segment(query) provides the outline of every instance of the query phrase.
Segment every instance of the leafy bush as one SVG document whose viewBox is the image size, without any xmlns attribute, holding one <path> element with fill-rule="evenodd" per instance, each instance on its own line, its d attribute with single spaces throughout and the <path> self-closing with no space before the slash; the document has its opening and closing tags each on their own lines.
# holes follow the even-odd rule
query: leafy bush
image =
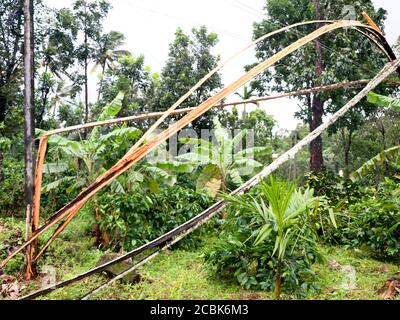
<svg viewBox="0 0 400 320">
<path fill-rule="evenodd" d="M 332 172 L 326 170 L 318 173 L 311 172 L 305 175 L 307 179 L 306 186 L 313 189 L 316 196 L 325 196 L 330 206 L 335 207 L 339 206 L 342 208 L 346 208 L 350 205 L 358 202 L 360 198 L 363 194 L 363 192 L 359 185 L 347 179 L 347 180 L 337 175 Z"/>
<path fill-rule="evenodd" d="M 3 261 L 15 248 L 17 246 L 21 245 L 23 241 L 23 231 L 25 227 L 24 221 L 22 221 L 12 218 L 0 218 L 0 260 Z M 24 253 L 20 253 L 6 265 L 2 271 L 6 274 L 14 274 L 21 271 L 22 267 L 24 264 Z"/>
<path fill-rule="evenodd" d="M 4 180 L 0 184 L 0 211 L 1 215 L 6 216 L 17 216 L 23 214 L 24 204 L 24 166 L 23 161 L 15 160 L 7 156 L 4 160 Z"/>
<path fill-rule="evenodd" d="M 44 215 L 51 214 L 55 212 L 64 206 L 71 201 L 76 197 L 78 193 L 75 189 L 71 188 L 71 182 L 67 180 L 60 182 L 55 189 L 50 190 L 47 192 L 42 192 L 41 197 L 41 211 Z"/>
<path fill-rule="evenodd" d="M 212 205 L 212 200 L 206 195 L 197 193 L 192 190 L 181 187 L 177 185 L 172 187 L 165 187 L 157 193 L 147 193 L 138 187 L 132 194 L 120 194 L 104 193 L 98 199 L 98 203 L 102 217 L 100 226 L 101 230 L 109 236 L 111 246 L 116 247 L 122 246 L 125 250 L 130 250 L 138 246 L 148 242 L 156 238 L 187 221 L 207 208 Z M 204 228 L 201 228 L 198 232 L 180 242 L 179 245 L 185 248 L 192 248 L 197 246 L 200 242 L 200 237 L 199 232 L 204 234 Z"/>
<path fill-rule="evenodd" d="M 400 258 L 400 189 L 398 184 L 392 180 L 386 178 L 385 182 L 380 185 L 378 189 L 372 188 L 368 189 L 369 193 L 366 197 L 362 198 L 359 203 L 352 205 L 348 210 L 353 217 L 353 221 L 347 233 L 349 239 L 352 246 L 367 246 L 379 255 L 386 258 Z"/>
<path fill-rule="evenodd" d="M 314 223 L 321 240 L 326 243 L 331 244 L 343 244 L 348 241 L 343 231 L 348 229 L 351 222 L 352 218 L 347 209 L 352 205 L 358 202 L 361 197 L 365 194 L 359 185 L 334 174 L 329 171 L 323 171 L 319 173 L 313 173 L 311 172 L 306 175 L 306 186 L 313 189 L 318 199 L 318 211 L 311 217 Z"/>
<path fill-rule="evenodd" d="M 311 265 L 322 257 L 318 254 L 316 244 L 316 234 L 310 218 L 315 201 L 312 189 L 296 190 L 292 184 L 271 179 L 270 184 L 263 183 L 248 194 L 237 197 L 226 197 L 231 204 L 228 209 L 226 222 L 222 225 L 222 231 L 216 245 L 205 255 L 205 259 L 213 272 L 220 276 L 237 280 L 239 284 L 248 289 L 251 288 L 265 290 L 270 290 L 275 286 L 275 296 L 279 297 L 281 283 L 284 291 L 300 293 L 305 289 L 315 288 L 312 283 L 314 273 L 311 269 Z"/>
</svg>

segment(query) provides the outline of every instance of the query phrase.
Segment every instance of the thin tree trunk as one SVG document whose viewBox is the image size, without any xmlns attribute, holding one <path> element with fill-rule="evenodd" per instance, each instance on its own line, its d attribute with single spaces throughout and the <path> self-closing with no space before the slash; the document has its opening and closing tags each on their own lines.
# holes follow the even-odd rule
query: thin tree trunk
<svg viewBox="0 0 400 320">
<path fill-rule="evenodd" d="M 379 121 L 379 130 L 381 134 L 382 138 L 382 151 L 386 150 L 387 148 L 386 138 L 386 134 L 385 123 L 384 125 L 383 121 Z M 385 176 L 388 176 L 390 172 L 390 168 L 388 160 L 387 162 L 386 160 L 383 167 L 384 171 L 385 172 L 383 172 Z"/>
<path fill-rule="evenodd" d="M 88 123 L 89 121 L 89 107 L 88 90 L 88 65 L 87 58 L 85 58 L 85 118 L 84 123 Z"/>
<path fill-rule="evenodd" d="M 4 122 L 6 114 L 6 110 L 8 109 L 7 102 L 7 100 L 5 96 L 0 91 L 0 122 Z M 0 87 L 1 89 L 1 85 Z"/>
<path fill-rule="evenodd" d="M 322 137 L 320 136 L 312 142 L 310 146 L 310 170 L 315 172 L 319 172 L 323 167 L 323 152 Z M 319 93 L 316 93 L 313 98 L 312 103 L 312 117 L 310 131 L 312 131 L 319 127 L 322 123 L 322 119 L 324 110 L 324 103 Z M 324 65 L 323 56 L 322 41 L 321 37 L 315 41 L 315 48 L 317 56 L 316 60 L 315 71 L 315 85 L 318 86 L 321 84 L 321 78 L 323 71 Z M 316 13 L 316 20 L 322 20 L 323 18 L 320 5 L 320 0 L 314 0 L 315 7 Z M 322 24 L 317 24 L 316 29 L 320 28 Z"/>
<path fill-rule="evenodd" d="M 348 179 L 349 175 L 349 160 L 350 150 L 352 142 L 352 138 L 353 134 L 352 130 L 349 130 L 348 138 L 347 136 L 346 138 L 345 128 L 342 128 L 341 133 L 342 133 L 342 137 L 344 154 L 344 178 L 347 179 Z"/>
<path fill-rule="evenodd" d="M 36 118 L 37 125 L 40 129 L 41 128 L 44 116 L 46 109 L 48 97 L 50 90 L 51 89 L 47 86 L 41 88 L 41 105 L 39 110 L 36 109 L 36 113 L 40 112 L 39 113 L 37 120 Z M 44 72 L 47 73 L 48 71 L 48 64 L 46 61 L 46 64 Z"/>
<path fill-rule="evenodd" d="M 33 226 L 32 222 L 33 218 L 32 212 L 33 208 L 35 157 L 34 153 L 35 123 L 34 92 L 34 54 L 33 11 L 33 0 L 24 0 L 24 14 L 25 20 L 24 29 L 24 83 L 25 89 L 24 93 L 25 141 L 25 191 L 26 213 L 26 239 L 29 239 L 33 231 Z M 32 264 L 32 259 L 34 252 L 34 244 L 27 247 L 26 254 L 26 264 L 25 277 L 29 281 L 35 272 L 34 267 Z"/>
<path fill-rule="evenodd" d="M 281 276 L 280 269 L 277 270 L 276 278 L 274 294 L 274 299 L 278 300 L 280 299 L 281 287 Z"/>
<path fill-rule="evenodd" d="M 85 97 L 85 114 L 84 123 L 88 123 L 89 121 L 89 108 L 88 87 L 88 40 L 87 19 L 87 4 L 85 0 L 84 5 L 85 16 L 84 21 L 84 42 L 85 50 L 84 69 L 84 73 Z M 86 128 L 84 131 L 84 139 L 86 139 L 88 132 Z"/>
<path fill-rule="evenodd" d="M 104 78 L 105 74 L 106 64 L 105 62 L 102 66 L 102 78 L 100 79 L 99 86 L 97 102 L 101 101 L 100 100 L 103 89 Z"/>
</svg>

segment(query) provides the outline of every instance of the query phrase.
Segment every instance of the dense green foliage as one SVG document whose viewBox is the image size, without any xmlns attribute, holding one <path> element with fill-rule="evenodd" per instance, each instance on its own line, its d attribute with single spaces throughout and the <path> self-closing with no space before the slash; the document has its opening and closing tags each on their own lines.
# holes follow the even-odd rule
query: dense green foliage
<svg viewBox="0 0 400 320">
<path fill-rule="evenodd" d="M 2 173 L 2 180 L 0 186 L 0 211 L 2 215 L 8 216 L 12 216 L 14 215 L 19 216 L 24 205 L 22 201 L 24 192 L 23 184 L 24 176 L 23 171 L 24 165 L 22 161 L 14 160 L 6 158 L 4 162 L 4 170 Z"/>
<path fill-rule="evenodd" d="M 223 127 L 217 118 L 214 118 L 214 125 L 213 138 L 211 142 L 203 139 L 187 138 L 180 139 L 181 142 L 193 146 L 193 151 L 178 156 L 176 159 L 184 164 L 191 164 L 202 169 L 197 182 L 197 191 L 206 191 L 210 196 L 215 197 L 218 191 L 222 191 L 242 185 L 243 181 L 242 177 L 251 177 L 264 165 L 253 159 L 257 156 L 269 155 L 273 149 L 268 146 L 259 147 L 243 146 L 243 142 L 249 133 L 245 129 L 235 132 L 235 136 L 231 137 L 229 132 Z"/>
<path fill-rule="evenodd" d="M 350 226 L 347 236 L 352 246 L 359 247 L 365 246 L 371 249 L 377 255 L 385 258 L 400 258 L 400 193 L 399 180 L 395 181 L 387 179 L 384 183 L 380 184 L 377 188 L 368 188 L 366 194 L 356 203 L 350 206 L 348 210 L 353 220 Z"/>
<path fill-rule="evenodd" d="M 376 49 L 373 44 L 367 41 L 353 30 L 347 29 L 335 31 L 335 36 L 327 35 L 319 38 L 320 52 L 318 52 L 317 42 L 308 44 L 282 60 L 280 64 L 274 68 L 265 72 L 251 84 L 262 94 L 274 91 L 287 91 L 298 90 L 308 87 L 367 78 L 376 73 L 385 61 L 385 56 Z M 351 6 L 355 8 L 356 19 L 361 19 L 361 11 L 367 11 L 378 25 L 382 25 L 386 16 L 385 10 L 374 8 L 372 1 L 355 1 L 343 0 L 334 2 L 322 0 L 318 1 L 298 0 L 283 1 L 277 0 L 268 0 L 265 7 L 266 17 L 261 21 L 256 21 L 254 25 L 254 38 L 258 38 L 267 33 L 291 24 L 309 20 L 331 19 L 335 20 L 343 18 L 346 12 L 346 6 Z M 330 92 L 317 93 L 300 97 L 302 108 L 296 115 L 312 130 L 322 123 L 322 115 L 335 112 L 341 107 L 355 94 L 355 90 L 337 90 Z M 341 132 L 343 140 L 340 148 L 345 155 L 345 172 L 349 163 L 348 158 L 354 132 L 362 125 L 364 118 L 374 110 L 374 106 L 364 101 L 351 110 L 330 129 L 330 133 Z M 272 37 L 256 46 L 256 58 L 261 61 L 305 35 L 316 29 L 319 25 L 309 24 Z M 316 142 L 311 144 L 310 155 L 322 157 L 322 139 L 317 138 Z"/>
<path fill-rule="evenodd" d="M 396 261 L 400 258 L 399 101 L 392 86 L 384 83 L 322 135 L 324 170 L 309 173 L 309 150 L 304 149 L 273 173 L 277 180 L 264 181 L 246 194 L 236 197 L 222 193 L 233 190 L 306 136 L 324 116 L 336 112 L 357 90 L 347 89 L 298 97 L 302 110 L 295 115 L 304 122 L 291 131 L 280 130 L 275 119 L 255 103 L 224 110 L 213 109 L 188 126 L 199 134 L 202 129 L 212 129 L 210 137 L 178 137 L 176 146 L 189 152 L 174 155 L 171 140 L 165 143 L 94 196 L 45 254 L 37 267 L 59 263 L 72 274 L 92 268 L 104 250 L 127 251 L 151 241 L 192 218 L 221 198 L 227 201 L 228 207 L 221 215 L 178 243 L 179 250 L 167 254 L 165 267 L 185 275 L 176 282 L 183 288 L 187 282 L 198 285 L 190 276 L 191 268 L 205 280 L 208 274 L 216 287 L 214 294 L 228 282 L 229 289 L 246 294 L 253 291 L 263 297 L 303 297 L 314 296 L 323 278 L 336 273 L 323 264 L 319 248 L 324 248 L 324 256 L 329 257 L 332 250 L 339 250 L 338 257 L 346 250 L 346 257 L 357 252 L 385 261 Z M 125 35 L 115 30 L 105 32 L 103 26 L 112 5 L 106 0 L 73 0 L 69 8 L 53 9 L 35 0 L 36 119 L 37 137 L 47 130 L 96 121 L 165 110 L 172 105 L 219 62 L 220 56 L 213 52 L 220 38 L 204 26 L 196 27 L 187 33 L 179 27 L 169 48 L 168 57 L 160 74 L 152 72 L 140 51 L 123 50 Z M 3 0 L 0 5 L 0 259 L 5 258 L 24 238 L 22 219 L 24 202 L 22 63 L 22 34 L 23 22 L 22 1 Z M 155 119 L 148 119 L 132 124 L 126 123 L 50 136 L 46 156 L 41 204 L 41 218 L 45 218 L 66 205 L 125 154 Z M 289 91 L 338 82 L 372 77 L 386 58 L 350 28 L 322 38 L 322 55 L 317 54 L 315 42 L 303 47 L 235 94 L 244 100 L 275 91 Z M 269 15 L 254 24 L 254 38 L 288 24 L 313 19 L 318 15 L 315 3 L 320 2 L 320 13 L 326 19 L 339 19 L 345 5 L 354 4 L 358 15 L 365 9 L 381 27 L 385 19 L 385 11 L 372 7 L 372 1 L 341 1 L 268 0 L 264 9 Z M 262 60 L 314 29 L 313 24 L 272 37 L 256 47 L 257 60 Z M 181 107 L 196 107 L 223 86 L 221 74 L 217 73 L 183 103 Z M 21 271 L 24 257 L 21 253 L 2 272 L 16 274 Z M 172 263 L 168 257 L 184 256 L 185 273 Z M 142 283 L 129 289 L 137 299 L 141 287 L 152 286 Z M 317 76 L 315 60 L 323 63 L 323 73 Z M 161 127 L 171 124 L 181 116 L 171 116 Z M 88 92 L 95 92 L 89 85 L 96 85 L 95 97 L 88 97 Z M 97 83 L 89 81 L 90 73 L 97 75 Z M 199 256 L 204 253 L 207 269 Z M 319 115 L 314 113 L 319 100 Z M 361 263 L 353 256 L 348 260 Z M 70 271 L 78 265 L 83 269 Z M 185 297 L 181 292 L 175 296 Z"/>
<path fill-rule="evenodd" d="M 109 235 L 110 239 L 110 245 L 118 248 L 122 246 L 126 251 L 155 239 L 165 233 L 194 217 L 212 204 L 211 199 L 206 195 L 200 194 L 185 188 L 178 186 L 163 188 L 159 193 L 149 193 L 137 187 L 133 193 L 120 195 L 105 193 L 99 198 L 100 213 L 102 217 L 100 225 L 101 229 Z M 183 240 L 179 245 L 187 248 L 193 248 L 197 246 L 205 235 L 206 229 L 202 228 L 201 231 Z"/>
<path fill-rule="evenodd" d="M 311 266 L 315 261 L 321 258 L 317 250 L 317 242 L 316 233 L 311 220 L 316 202 L 311 189 L 295 190 L 295 185 L 271 179 L 269 183 L 264 182 L 249 194 L 239 197 L 226 197 L 230 205 L 226 219 L 222 226 L 223 231 L 215 247 L 204 256 L 206 260 L 216 274 L 226 277 L 234 276 L 241 285 L 246 288 L 256 288 L 264 290 L 275 288 L 275 296 L 279 298 L 281 281 L 284 291 L 299 293 L 303 290 L 313 288 L 312 281 L 314 275 Z"/>
</svg>

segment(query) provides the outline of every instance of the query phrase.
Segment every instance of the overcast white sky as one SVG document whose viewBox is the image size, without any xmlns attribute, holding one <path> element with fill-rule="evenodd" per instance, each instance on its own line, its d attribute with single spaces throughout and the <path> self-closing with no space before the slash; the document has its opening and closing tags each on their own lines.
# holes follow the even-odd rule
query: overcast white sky
<svg viewBox="0 0 400 320">
<path fill-rule="evenodd" d="M 123 32 L 127 38 L 125 48 L 136 54 L 144 53 L 147 63 L 155 71 L 160 72 L 168 56 L 168 46 L 173 40 L 175 31 L 179 26 L 188 33 L 193 26 L 206 25 L 209 30 L 217 33 L 220 41 L 215 49 L 215 53 L 220 54 L 223 61 L 251 41 L 253 22 L 261 20 L 263 16 L 263 7 L 266 0 L 136 0 L 109 0 L 113 7 L 105 23 L 105 31 L 115 30 Z M 295 128 L 298 121 L 293 116 L 298 107 L 295 99 L 281 99 L 267 102 L 261 105 L 266 111 L 274 116 L 280 127 L 289 130 Z M 399 35 L 400 7 L 400 0 L 373 0 L 376 6 L 382 7 L 388 11 L 388 17 L 386 25 L 387 38 L 391 44 L 395 43 Z M 229 64 L 222 72 L 224 85 L 229 84 L 244 73 L 243 66 L 254 61 L 254 52 L 250 50 L 239 59 Z M 46 0 L 47 4 L 58 8 L 68 6 L 73 0 Z M 95 82 L 90 86 L 95 90 Z"/>
</svg>

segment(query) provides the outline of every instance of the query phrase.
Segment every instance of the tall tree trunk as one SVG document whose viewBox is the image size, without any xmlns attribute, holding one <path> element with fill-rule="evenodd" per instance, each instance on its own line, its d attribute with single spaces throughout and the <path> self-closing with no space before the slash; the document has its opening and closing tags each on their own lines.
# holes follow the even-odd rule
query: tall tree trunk
<svg viewBox="0 0 400 320">
<path fill-rule="evenodd" d="M 32 223 L 34 186 L 35 158 L 34 150 L 35 126 L 34 90 L 34 51 L 33 0 L 24 0 L 24 15 L 25 19 L 24 30 L 24 102 L 25 132 L 24 131 L 25 146 L 25 191 L 26 213 L 26 236 L 27 240 L 31 236 L 33 227 Z M 34 246 L 32 245 L 27 248 L 26 255 L 26 269 L 25 276 L 26 280 L 30 280 L 31 276 L 35 273 L 34 267 L 32 265 L 32 259 L 34 252 Z"/>
<path fill-rule="evenodd" d="M 347 179 L 349 178 L 349 157 L 351 145 L 352 144 L 353 132 L 352 130 L 349 130 L 348 137 L 346 137 L 345 128 L 342 128 L 341 133 L 342 131 L 342 138 L 344 154 L 344 178 Z"/>
<path fill-rule="evenodd" d="M 316 172 L 320 171 L 323 167 L 322 137 L 320 136 L 312 142 L 310 146 L 310 170 Z M 312 119 L 310 125 L 310 131 L 312 131 L 322 124 L 322 120 L 324 109 L 324 102 L 321 98 L 319 93 L 314 95 L 312 102 Z M 323 71 L 324 65 L 322 44 L 321 46 L 322 39 L 320 38 L 316 40 L 315 44 L 316 56 L 317 54 L 315 69 L 315 86 L 321 86 L 321 78 Z M 323 18 L 320 5 L 320 0 L 314 0 L 314 2 L 316 13 L 316 20 L 322 20 Z M 320 28 L 322 24 L 317 24 L 316 29 Z"/>
<path fill-rule="evenodd" d="M 85 118 L 84 122 L 87 123 L 89 122 L 89 109 L 88 92 L 88 60 L 89 59 L 85 58 Z"/>
<path fill-rule="evenodd" d="M 99 102 L 102 94 L 104 82 L 105 71 L 106 69 L 106 63 L 103 63 L 102 68 L 102 76 L 99 83 L 98 95 L 97 102 Z"/>
<path fill-rule="evenodd" d="M 38 109 L 38 105 L 36 105 L 36 116 L 37 116 L 36 120 L 36 124 L 38 128 L 42 127 L 43 120 L 45 113 L 47 104 L 48 96 L 50 92 L 50 88 L 46 85 L 47 86 L 42 86 L 41 91 L 40 107 Z M 49 67 L 47 61 L 44 72 L 46 75 L 48 71 Z"/>
<path fill-rule="evenodd" d="M 88 82 L 88 56 L 89 52 L 88 47 L 88 40 L 87 19 L 87 4 L 85 0 L 84 5 L 85 18 L 84 23 L 84 42 L 85 50 L 84 69 L 84 73 L 85 97 L 85 114 L 84 123 L 88 123 L 89 121 L 89 113 Z M 84 136 L 85 140 L 88 134 L 88 130 L 86 128 L 84 131 Z"/>
<path fill-rule="evenodd" d="M 5 121 L 6 111 L 8 109 L 7 104 L 7 100 L 5 96 L 1 93 L 0 94 L 0 123 Z"/>
<path fill-rule="evenodd" d="M 378 129 L 381 134 L 382 140 L 382 151 L 386 150 L 387 148 L 386 135 L 386 131 L 384 122 L 378 120 Z M 384 166 L 383 165 L 384 172 L 383 172 L 385 176 L 389 175 L 390 171 L 389 161 L 385 161 Z"/>
</svg>

